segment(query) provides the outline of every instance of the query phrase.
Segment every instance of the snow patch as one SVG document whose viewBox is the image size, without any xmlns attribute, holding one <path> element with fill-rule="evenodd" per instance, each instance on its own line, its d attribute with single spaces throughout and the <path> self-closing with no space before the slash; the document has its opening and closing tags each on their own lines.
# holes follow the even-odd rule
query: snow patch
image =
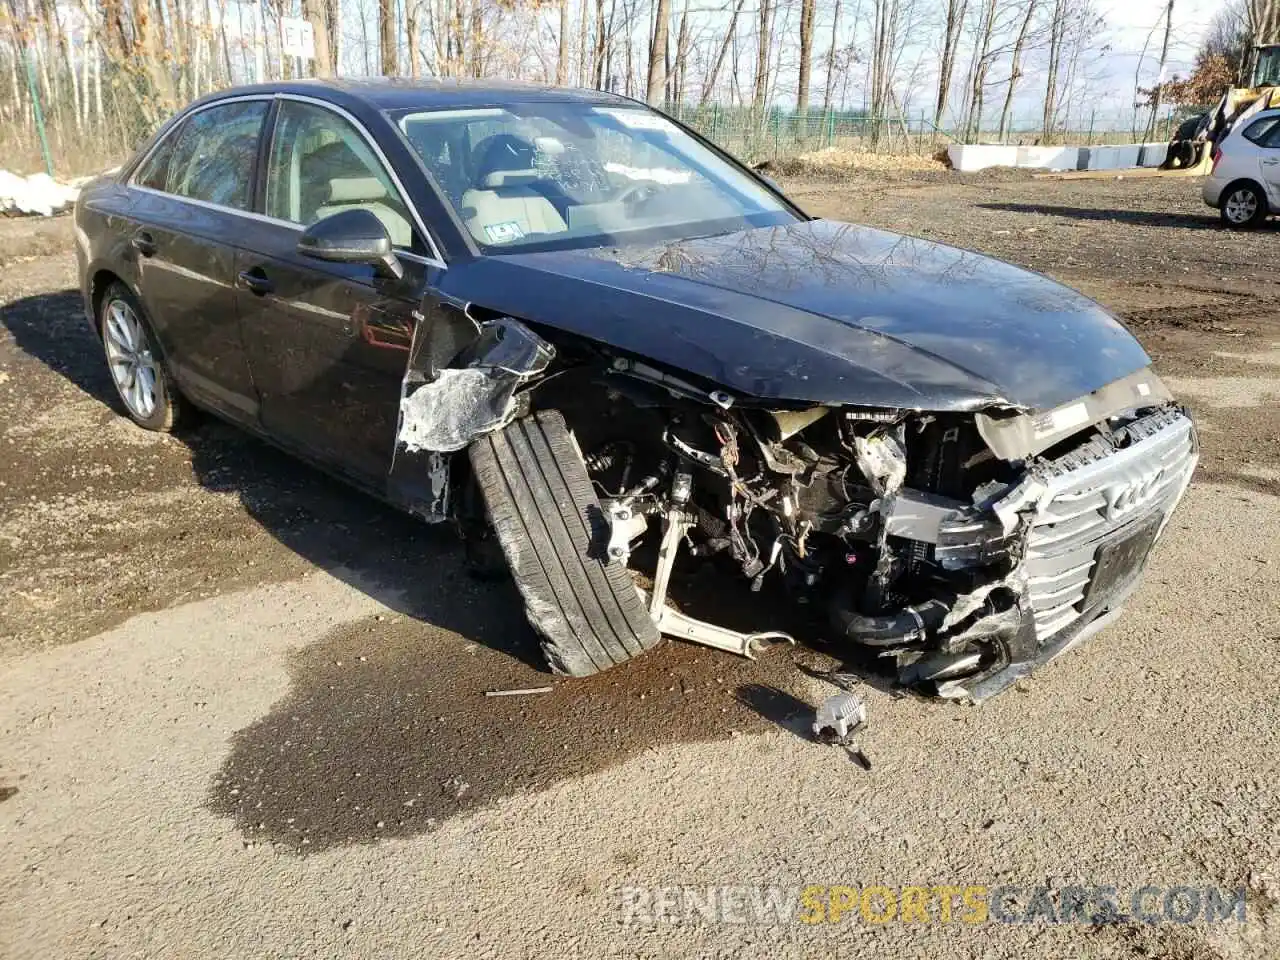
<svg viewBox="0 0 1280 960">
<path fill-rule="evenodd" d="M 33 214 L 48 216 L 66 209 L 74 204 L 80 193 L 79 185 L 59 183 L 45 173 L 38 173 L 25 177 L 0 168 L 0 211 L 7 213 Z"/>
</svg>

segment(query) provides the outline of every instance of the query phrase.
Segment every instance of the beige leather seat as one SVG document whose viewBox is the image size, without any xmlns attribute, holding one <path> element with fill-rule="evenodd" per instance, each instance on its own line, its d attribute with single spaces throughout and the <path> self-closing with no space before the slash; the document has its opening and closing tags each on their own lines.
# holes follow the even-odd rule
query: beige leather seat
<svg viewBox="0 0 1280 960">
<path fill-rule="evenodd" d="M 547 198 L 530 186 L 543 176 L 533 167 L 534 149 L 528 142 L 510 134 L 498 134 L 481 143 L 476 150 L 478 176 L 475 186 L 465 191 L 461 198 L 461 215 L 470 232 L 478 241 L 488 244 L 508 243 L 532 234 L 554 234 L 564 232 L 567 226 L 555 207 Z"/>
<path fill-rule="evenodd" d="M 405 248 L 412 246 L 412 229 L 410 223 L 401 212 L 390 204 L 386 186 L 377 177 L 351 177 L 330 179 L 328 198 L 317 208 L 317 219 L 352 209 L 363 209 L 374 213 L 384 225 L 394 245 Z"/>
</svg>

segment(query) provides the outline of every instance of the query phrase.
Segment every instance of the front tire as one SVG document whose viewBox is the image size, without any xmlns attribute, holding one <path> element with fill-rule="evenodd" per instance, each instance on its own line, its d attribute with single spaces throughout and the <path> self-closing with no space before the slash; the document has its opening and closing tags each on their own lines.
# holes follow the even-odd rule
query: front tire
<svg viewBox="0 0 1280 960">
<path fill-rule="evenodd" d="M 107 362 L 113 383 L 129 417 L 144 429 L 162 432 L 172 431 L 183 413 L 183 401 L 166 370 L 153 332 L 140 303 L 124 285 L 117 282 L 108 287 L 100 301 L 98 321 Z"/>
<path fill-rule="evenodd" d="M 585 677 L 625 662 L 655 645 L 661 637 L 627 568 L 605 554 L 609 526 L 593 490 L 583 459 L 559 411 L 541 411 L 473 441 L 469 450 L 475 480 L 525 606 L 529 622 L 540 635 L 543 652 L 553 672 Z"/>
<path fill-rule="evenodd" d="M 1220 213 L 1223 224 L 1232 229 L 1251 229 L 1260 225 L 1267 215 L 1268 211 L 1266 199 L 1259 187 L 1250 183 L 1236 183 L 1229 186 L 1224 190 L 1220 203 Z"/>
</svg>

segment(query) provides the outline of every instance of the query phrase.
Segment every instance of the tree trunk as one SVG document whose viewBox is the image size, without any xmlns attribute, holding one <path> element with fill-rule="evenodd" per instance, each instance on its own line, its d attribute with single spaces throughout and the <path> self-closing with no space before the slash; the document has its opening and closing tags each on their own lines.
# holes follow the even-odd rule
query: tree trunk
<svg viewBox="0 0 1280 960">
<path fill-rule="evenodd" d="M 578 85 L 584 87 L 589 86 L 589 45 L 588 41 L 589 29 L 587 0 L 579 0 L 580 27 L 578 39 L 579 47 L 579 62 Z"/>
<path fill-rule="evenodd" d="M 938 128 L 942 126 L 948 101 L 964 18 L 968 0 L 947 0 L 944 40 L 939 67 L 939 74 L 937 94 L 935 105 L 934 126 Z"/>
<path fill-rule="evenodd" d="M 568 0 L 559 0 L 559 22 L 558 55 L 556 75 L 556 86 L 565 86 L 568 81 L 569 39 L 568 35 L 569 27 L 569 13 Z"/>
<path fill-rule="evenodd" d="M 1065 38 L 1068 0 L 1055 0 L 1050 23 L 1050 30 L 1048 42 L 1048 60 L 1046 80 L 1046 89 L 1043 106 L 1042 139 L 1046 144 L 1051 141 L 1056 120 L 1056 110 L 1063 43 Z"/>
<path fill-rule="evenodd" d="M 379 28 L 381 63 L 381 72 L 383 76 L 392 77 L 398 75 L 398 55 L 395 22 L 396 5 L 395 0 L 379 0 Z"/>
<path fill-rule="evenodd" d="M 816 0 L 802 0 L 800 19 L 800 58 L 798 70 L 797 107 L 799 113 L 803 118 L 808 112 L 810 95 L 811 63 L 814 27 L 816 12 Z"/>
<path fill-rule="evenodd" d="M 1144 136 L 1144 141 L 1149 141 L 1153 138 L 1161 105 L 1172 26 L 1175 0 L 1168 0 L 1165 16 L 1165 28 L 1159 64 L 1159 74 L 1157 83 L 1152 93 L 1151 115 L 1146 132 Z"/>
<path fill-rule="evenodd" d="M 699 107 L 705 106 L 714 94 L 714 90 L 728 50 L 735 36 L 738 19 L 746 0 L 737 0 L 734 10 L 700 98 Z"/>
<path fill-rule="evenodd" d="M 595 0 L 595 32 L 592 59 L 593 86 L 597 89 L 604 89 L 605 51 L 607 39 L 605 25 L 604 0 Z"/>
<path fill-rule="evenodd" d="M 964 127 L 966 143 L 973 138 L 980 136 L 985 92 L 986 79 L 991 63 L 990 49 L 998 4 L 998 0 L 983 0 L 983 4 L 976 48 L 975 47 L 969 105 Z"/>
<path fill-rule="evenodd" d="M 485 52 L 485 45 L 483 15 L 483 10 L 480 0 L 472 0 L 471 7 L 469 47 L 471 55 L 470 76 L 477 79 L 483 75 L 483 71 Z"/>
<path fill-rule="evenodd" d="M 671 100 L 675 107 L 679 116 L 679 105 L 683 103 L 687 68 L 687 60 L 689 40 L 688 25 L 688 0 L 685 0 L 682 11 L 677 35 L 673 92 Z"/>
<path fill-rule="evenodd" d="M 1037 6 L 1037 0 L 1027 0 L 1027 8 L 1011 54 L 1011 72 L 1001 116 L 999 131 L 999 138 L 1003 143 L 1009 131 L 1013 98 L 1018 80 L 1021 78 L 1021 59 L 1031 21 Z"/>
<path fill-rule="evenodd" d="M 407 42 L 407 51 L 409 62 L 409 76 L 416 79 L 420 76 L 421 70 L 420 62 L 421 58 L 420 29 L 420 6 L 421 0 L 405 0 L 405 11 Z"/>
<path fill-rule="evenodd" d="M 670 0 L 657 0 L 655 5 L 654 26 L 650 43 L 646 95 L 647 102 L 651 105 L 657 106 L 662 104 L 666 83 L 666 55 L 668 43 L 668 23 L 670 16 Z"/>
<path fill-rule="evenodd" d="M 771 30 L 772 20 L 772 5 L 775 0 L 760 0 L 759 15 L 759 27 L 757 41 L 757 54 L 753 92 L 753 108 L 758 117 L 762 117 L 766 106 L 769 58 L 772 42 Z"/>
<path fill-rule="evenodd" d="M 339 0 L 324 0 L 325 20 L 329 42 L 329 66 L 331 75 L 335 76 L 340 73 L 340 17 Z"/>
<path fill-rule="evenodd" d="M 323 0 L 302 0 L 302 15 L 311 24 L 314 37 L 314 58 L 313 65 L 314 75 L 318 77 L 328 77 L 332 75 L 332 61 L 330 49 L 330 37 Z"/>
<path fill-rule="evenodd" d="M 830 112 L 833 98 L 838 46 L 838 38 L 841 9 L 841 0 L 835 0 L 831 40 L 828 55 L 827 73 L 824 93 L 823 110 L 825 115 Z"/>
</svg>

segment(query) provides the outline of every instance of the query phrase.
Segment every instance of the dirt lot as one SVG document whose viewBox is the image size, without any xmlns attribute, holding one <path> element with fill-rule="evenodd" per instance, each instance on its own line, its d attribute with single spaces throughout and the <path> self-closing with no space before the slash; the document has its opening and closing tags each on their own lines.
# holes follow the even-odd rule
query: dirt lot
<svg viewBox="0 0 1280 960">
<path fill-rule="evenodd" d="M 870 772 L 804 737 L 809 707 L 830 691 L 794 667 L 824 662 L 813 650 L 776 650 L 756 664 L 677 644 L 592 681 L 549 681 L 509 586 L 470 581 L 446 532 L 425 529 L 214 421 L 172 438 L 142 433 L 123 419 L 79 304 L 68 221 L 0 221 L 0 927 L 0 956 L 809 956 L 858 951 L 893 957 L 1280 957 L 1280 704 L 1270 675 L 1280 651 L 1280 293 L 1272 266 L 1280 230 L 1226 234 L 1186 180 L 1037 181 L 1009 173 L 970 179 L 930 172 L 785 184 L 808 211 L 972 247 L 1048 273 L 1090 294 L 1125 318 L 1200 420 L 1202 465 L 1126 620 L 983 709 L 931 704 L 868 689 Z M 1245 923 L 943 924 L 651 922 L 623 923 L 619 890 L 636 886 L 980 885 L 1247 888 Z M 543 697 L 490 699 L 483 690 L 553 683 Z"/>
</svg>

